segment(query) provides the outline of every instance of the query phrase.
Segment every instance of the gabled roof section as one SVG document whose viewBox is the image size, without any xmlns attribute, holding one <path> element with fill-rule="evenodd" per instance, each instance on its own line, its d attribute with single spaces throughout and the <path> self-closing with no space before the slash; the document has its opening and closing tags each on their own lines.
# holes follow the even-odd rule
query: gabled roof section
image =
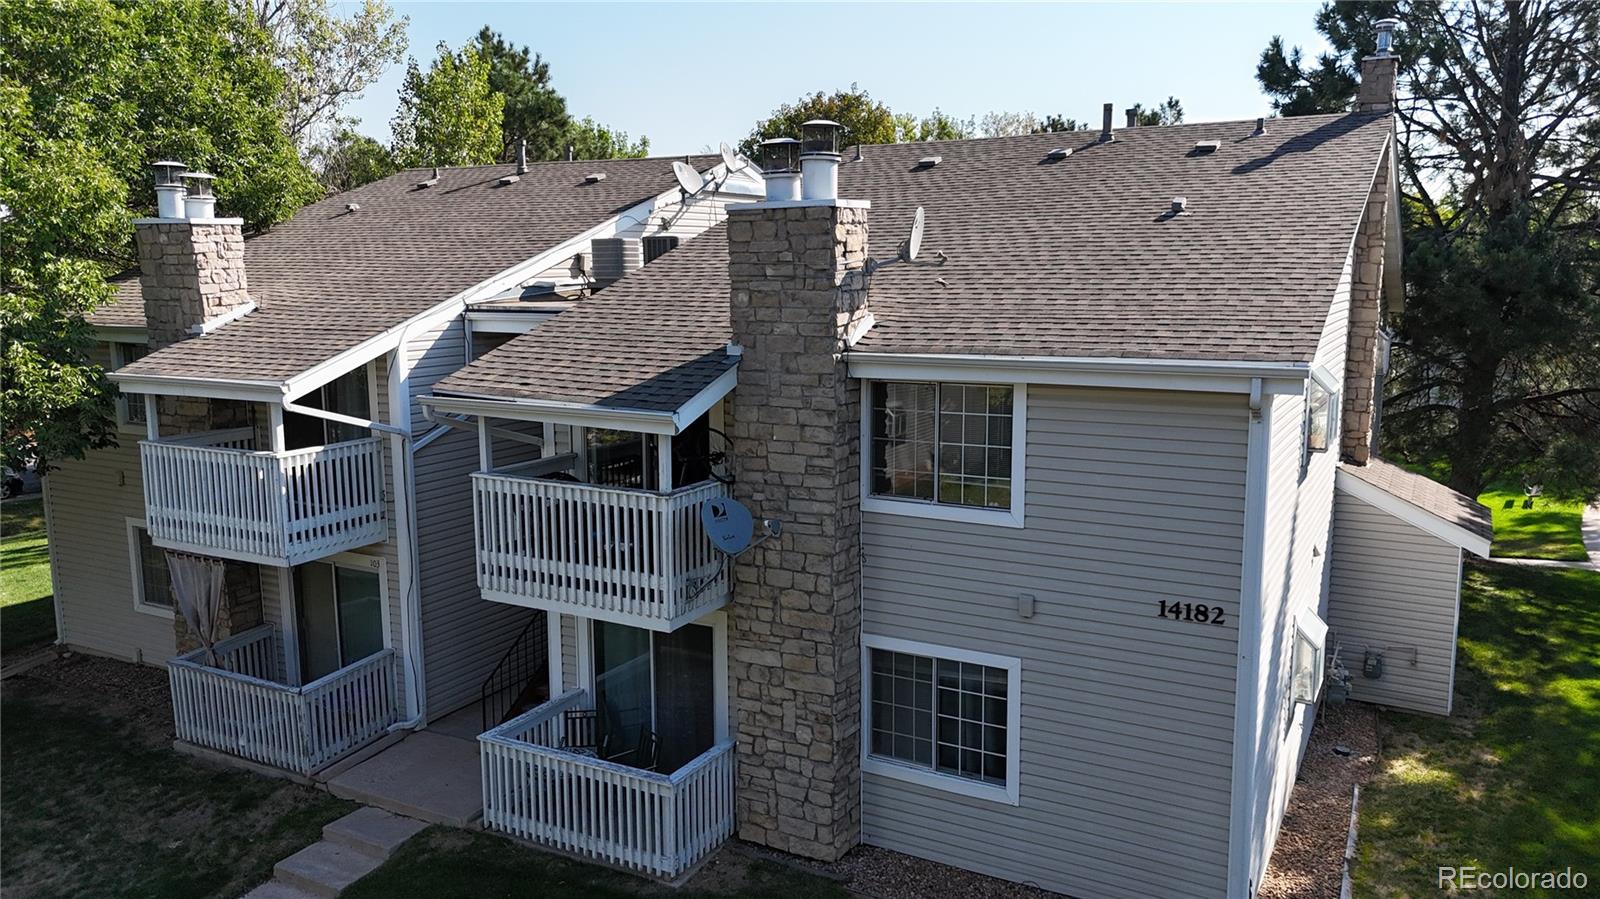
<svg viewBox="0 0 1600 899">
<path fill-rule="evenodd" d="M 120 370 L 125 375 L 284 382 L 422 313 L 478 283 L 558 245 L 675 186 L 670 158 L 639 159 L 535 163 L 514 183 L 500 185 L 500 178 L 515 173 L 513 164 L 441 169 L 438 182 L 424 189 L 417 184 L 432 177 L 432 169 L 412 169 L 307 206 L 288 221 L 245 242 L 248 289 L 259 310 L 206 336 L 181 341 Z M 137 277 L 118 282 L 118 300 L 91 317 L 91 324 L 127 327 L 144 322 Z M 690 160 L 703 171 L 718 162 L 716 156 Z M 584 176 L 604 171 L 606 178 L 589 183 Z"/>
<path fill-rule="evenodd" d="M 1339 489 L 1456 546 L 1482 557 L 1488 557 L 1493 536 L 1492 514 L 1488 508 L 1470 498 L 1426 477 L 1379 459 L 1373 459 L 1366 465 L 1340 463 L 1335 483 Z"/>
<path fill-rule="evenodd" d="M 434 385 L 434 394 L 473 398 L 555 403 L 671 414 L 685 406 L 735 366 L 738 358 L 725 353 L 730 337 L 727 280 L 728 252 L 726 224 L 720 224 L 533 330 L 488 353 Z M 703 289 L 706 283 L 723 285 L 721 291 Z"/>
</svg>

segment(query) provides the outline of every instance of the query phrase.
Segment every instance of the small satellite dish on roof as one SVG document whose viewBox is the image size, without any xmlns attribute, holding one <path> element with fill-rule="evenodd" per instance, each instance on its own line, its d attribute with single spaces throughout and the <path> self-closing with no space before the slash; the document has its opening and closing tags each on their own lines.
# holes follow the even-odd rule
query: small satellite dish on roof
<svg viewBox="0 0 1600 899">
<path fill-rule="evenodd" d="M 680 186 L 685 193 L 691 196 L 698 194 L 705 187 L 705 181 L 697 170 L 691 165 L 682 161 L 674 160 L 672 164 L 674 174 Z"/>
<path fill-rule="evenodd" d="M 725 497 L 713 497 L 702 504 L 700 514 L 702 525 L 710 540 L 717 549 L 729 555 L 736 555 L 750 546 L 754 535 L 754 520 L 750 511 L 736 500 Z"/>
<path fill-rule="evenodd" d="M 727 142 L 722 142 L 719 147 L 722 160 L 728 174 L 741 170 L 748 165 Z"/>
<path fill-rule="evenodd" d="M 925 216 L 923 207 L 919 206 L 915 212 L 913 222 L 910 233 L 901 251 L 904 258 L 907 262 L 915 261 L 919 253 L 923 235 Z"/>
</svg>

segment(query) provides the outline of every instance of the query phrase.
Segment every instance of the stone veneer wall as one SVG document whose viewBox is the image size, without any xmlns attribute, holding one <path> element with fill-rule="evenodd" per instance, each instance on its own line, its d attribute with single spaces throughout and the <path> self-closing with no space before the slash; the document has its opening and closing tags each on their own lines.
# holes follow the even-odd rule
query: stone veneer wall
<svg viewBox="0 0 1600 899">
<path fill-rule="evenodd" d="M 192 327 L 219 317 L 249 302 L 245 274 L 242 223 L 232 218 L 199 222 L 184 220 L 142 220 L 135 225 L 149 347 L 156 351 L 192 336 Z M 163 396 L 158 399 L 158 421 L 161 434 L 172 435 L 251 424 L 250 406 L 243 402 L 192 397 Z M 259 567 L 255 563 L 226 562 L 224 593 L 225 634 L 234 634 L 263 622 Z M 182 615 L 174 615 L 174 633 L 179 653 L 200 648 Z"/>
<path fill-rule="evenodd" d="M 1386 227 L 1391 197 L 1392 147 L 1383 157 L 1369 195 L 1364 218 L 1355 240 L 1349 307 L 1347 356 L 1343 397 L 1340 449 L 1343 458 L 1364 465 L 1371 457 L 1372 431 L 1378 398 L 1377 376 L 1385 255 L 1387 234 Z"/>
<path fill-rule="evenodd" d="M 839 356 L 846 326 L 865 311 L 862 273 L 867 253 L 867 210 L 844 204 L 729 210 L 732 339 L 743 348 L 729 429 L 739 470 L 732 494 L 758 517 L 782 520 L 782 536 L 753 549 L 735 563 L 729 634 L 730 676 L 737 755 L 736 813 L 740 838 L 815 859 L 836 860 L 859 841 L 861 711 L 859 541 L 859 394 Z"/>
</svg>

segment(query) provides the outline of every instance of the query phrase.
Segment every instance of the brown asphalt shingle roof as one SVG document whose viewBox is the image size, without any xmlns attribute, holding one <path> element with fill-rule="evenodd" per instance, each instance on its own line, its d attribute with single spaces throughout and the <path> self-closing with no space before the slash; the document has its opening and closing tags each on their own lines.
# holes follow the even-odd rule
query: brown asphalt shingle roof
<svg viewBox="0 0 1600 899">
<path fill-rule="evenodd" d="M 1266 134 L 1253 136 L 1254 120 L 1118 130 L 1115 142 L 1100 145 L 1094 132 L 863 147 L 861 161 L 848 154 L 840 172 L 840 197 L 870 200 L 871 256 L 888 259 L 906 233 L 917 205 L 927 210 L 921 262 L 946 254 L 943 266 L 895 265 L 873 275 L 868 301 L 878 323 L 853 352 L 1076 356 L 1282 362 L 1311 360 L 1391 128 L 1386 116 L 1327 115 L 1268 120 Z M 711 231 L 579 306 L 503 347 L 439 383 L 438 392 L 582 402 L 623 401 L 615 393 L 645 381 L 691 395 L 720 371 L 698 362 L 693 370 L 669 370 L 715 353 L 729 339 L 725 236 Z M 1169 207 L 1176 196 L 1187 197 L 1187 214 L 1172 217 Z M 1196 142 L 1216 139 L 1222 146 L 1209 154 L 1195 154 Z M 1059 162 L 1045 158 L 1057 146 L 1074 150 Z M 918 166 L 928 156 L 942 157 L 932 168 Z"/>
<path fill-rule="evenodd" d="M 473 285 L 594 226 L 675 184 L 669 158 L 642 159 L 536 163 L 514 184 L 499 186 L 498 179 L 514 172 L 514 165 L 443 168 L 438 184 L 422 190 L 414 186 L 432 172 L 416 168 L 311 205 L 286 222 L 245 242 L 248 289 L 259 310 L 206 336 L 185 340 L 125 367 L 127 373 L 282 381 L 369 339 Z M 119 282 L 118 299 L 90 319 L 98 325 L 143 325 L 138 278 Z M 692 160 L 702 171 L 718 161 L 713 156 Z M 589 185 L 583 179 L 591 172 L 605 172 L 606 179 Z M 355 213 L 345 211 L 350 202 L 361 206 Z"/>
<path fill-rule="evenodd" d="M 1373 459 L 1366 465 L 1341 464 L 1340 469 L 1350 475 L 1444 521 L 1454 524 L 1486 540 L 1493 540 L 1492 512 L 1473 499 L 1431 479 L 1379 459 Z"/>
</svg>

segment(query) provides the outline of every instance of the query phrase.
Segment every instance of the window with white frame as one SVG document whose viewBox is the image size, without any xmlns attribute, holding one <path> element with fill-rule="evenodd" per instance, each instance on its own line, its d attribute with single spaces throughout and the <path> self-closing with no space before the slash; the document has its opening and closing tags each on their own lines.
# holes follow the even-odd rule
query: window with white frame
<svg viewBox="0 0 1600 899">
<path fill-rule="evenodd" d="M 123 426 L 134 427 L 143 430 L 147 422 L 146 407 L 143 394 L 119 393 L 117 400 L 118 423 Z M 119 369 L 147 355 L 149 351 L 147 344 L 125 342 L 112 343 L 113 368 Z"/>
<path fill-rule="evenodd" d="M 143 521 L 129 520 L 127 526 L 134 601 L 135 610 L 168 618 L 173 614 L 175 603 L 165 552 L 154 545 Z"/>
<path fill-rule="evenodd" d="M 1025 425 L 1021 389 L 1014 385 L 879 381 L 869 384 L 866 434 L 868 459 L 867 494 L 870 499 L 899 503 L 898 511 L 932 507 L 1020 515 L 1022 452 L 1020 430 Z"/>
<path fill-rule="evenodd" d="M 1017 802 L 1020 661 L 1012 658 L 868 636 L 865 640 L 867 676 L 864 770 L 978 797 L 1013 803 Z"/>
<path fill-rule="evenodd" d="M 1291 696 L 1293 701 L 1314 704 L 1319 698 L 1324 678 L 1327 625 L 1314 613 L 1306 611 L 1296 618 L 1291 659 Z"/>
<path fill-rule="evenodd" d="M 1305 435 L 1307 452 L 1322 452 L 1327 450 L 1336 435 L 1339 407 L 1337 387 L 1333 377 L 1320 368 L 1313 370 L 1307 385 Z"/>
</svg>

